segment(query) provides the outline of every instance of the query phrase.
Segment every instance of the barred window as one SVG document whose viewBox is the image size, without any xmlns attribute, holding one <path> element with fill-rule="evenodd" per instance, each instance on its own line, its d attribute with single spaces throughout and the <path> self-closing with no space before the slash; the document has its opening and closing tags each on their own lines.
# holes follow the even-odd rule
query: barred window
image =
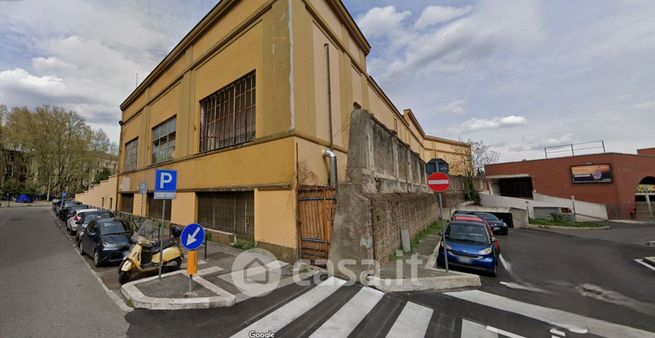
<svg viewBox="0 0 655 338">
<path fill-rule="evenodd" d="M 133 140 L 126 143 L 125 146 L 124 170 L 127 171 L 136 169 L 137 160 L 138 138 L 133 139 Z"/>
<path fill-rule="evenodd" d="M 253 71 L 205 98 L 200 101 L 201 109 L 201 127 L 200 142 L 201 152 L 223 148 L 253 140 L 255 136 L 255 85 L 256 81 L 255 72 Z"/>
<path fill-rule="evenodd" d="M 176 117 L 174 117 L 160 124 L 152 129 L 152 163 L 154 164 L 164 162 L 172 159 L 175 148 L 176 132 Z"/>
<path fill-rule="evenodd" d="M 245 191 L 241 192 L 197 192 L 198 201 L 197 218 L 199 223 L 208 228 L 235 233 L 250 238 L 254 237 L 254 191 Z"/>
</svg>

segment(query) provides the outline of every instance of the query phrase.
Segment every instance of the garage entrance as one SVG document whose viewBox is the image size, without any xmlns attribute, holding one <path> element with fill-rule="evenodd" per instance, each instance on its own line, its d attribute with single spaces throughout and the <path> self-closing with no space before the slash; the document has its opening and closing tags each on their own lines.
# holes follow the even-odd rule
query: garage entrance
<svg viewBox="0 0 655 338">
<path fill-rule="evenodd" d="M 533 197 L 533 186 L 531 177 L 517 177 L 513 178 L 502 178 L 498 179 L 498 186 L 499 192 L 501 196 L 532 199 Z"/>
<path fill-rule="evenodd" d="M 635 195 L 635 218 L 639 220 L 647 220 L 655 218 L 655 177 L 649 176 L 641 180 L 636 190 Z"/>
</svg>

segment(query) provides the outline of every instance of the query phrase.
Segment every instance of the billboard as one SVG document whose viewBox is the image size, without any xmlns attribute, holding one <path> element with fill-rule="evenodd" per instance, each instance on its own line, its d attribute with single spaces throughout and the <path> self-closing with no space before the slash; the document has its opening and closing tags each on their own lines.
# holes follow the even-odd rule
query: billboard
<svg viewBox="0 0 655 338">
<path fill-rule="evenodd" d="M 586 165 L 571 166 L 571 174 L 573 183 L 611 183 L 612 181 L 611 167 L 610 164 L 590 164 Z"/>
</svg>

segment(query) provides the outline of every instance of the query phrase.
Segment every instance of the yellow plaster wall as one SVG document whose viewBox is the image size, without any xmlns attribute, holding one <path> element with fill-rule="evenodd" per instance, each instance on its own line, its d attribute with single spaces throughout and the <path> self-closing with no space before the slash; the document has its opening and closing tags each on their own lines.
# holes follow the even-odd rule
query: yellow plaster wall
<svg viewBox="0 0 655 338">
<path fill-rule="evenodd" d="M 195 192 L 178 192 L 176 195 L 176 199 L 172 201 L 171 217 L 171 221 L 176 224 L 185 225 L 196 222 L 197 212 L 197 200 Z"/>
<path fill-rule="evenodd" d="M 255 214 L 255 240 L 258 242 L 265 242 L 291 248 L 297 248 L 296 201 L 296 196 L 294 190 L 262 191 L 256 189 L 254 194 Z"/>
<path fill-rule="evenodd" d="M 116 193 L 117 176 L 110 176 L 107 180 L 100 182 L 100 184 L 94 186 L 84 193 L 75 195 L 75 199 L 85 204 L 106 209 L 110 209 L 109 202 L 112 201 L 111 209 L 114 210 L 116 207 L 117 198 Z M 103 197 L 104 199 L 104 207 L 102 201 Z"/>
</svg>

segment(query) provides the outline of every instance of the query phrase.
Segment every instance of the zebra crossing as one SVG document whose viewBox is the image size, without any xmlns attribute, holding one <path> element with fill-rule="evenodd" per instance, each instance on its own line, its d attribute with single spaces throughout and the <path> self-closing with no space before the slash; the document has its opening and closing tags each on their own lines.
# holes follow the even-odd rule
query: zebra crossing
<svg viewBox="0 0 655 338">
<path fill-rule="evenodd" d="M 330 277 L 287 303 L 253 321 L 236 333 L 231 337 L 268 337 L 272 336 L 317 337 L 346 337 L 350 336 L 399 337 L 407 338 L 433 336 L 446 337 L 508 337 L 519 338 L 521 335 L 482 324 L 471 320 L 450 316 L 435 309 L 410 301 L 404 301 L 397 297 L 386 297 L 383 292 L 367 287 L 356 285 L 347 285 L 343 279 Z"/>
</svg>

